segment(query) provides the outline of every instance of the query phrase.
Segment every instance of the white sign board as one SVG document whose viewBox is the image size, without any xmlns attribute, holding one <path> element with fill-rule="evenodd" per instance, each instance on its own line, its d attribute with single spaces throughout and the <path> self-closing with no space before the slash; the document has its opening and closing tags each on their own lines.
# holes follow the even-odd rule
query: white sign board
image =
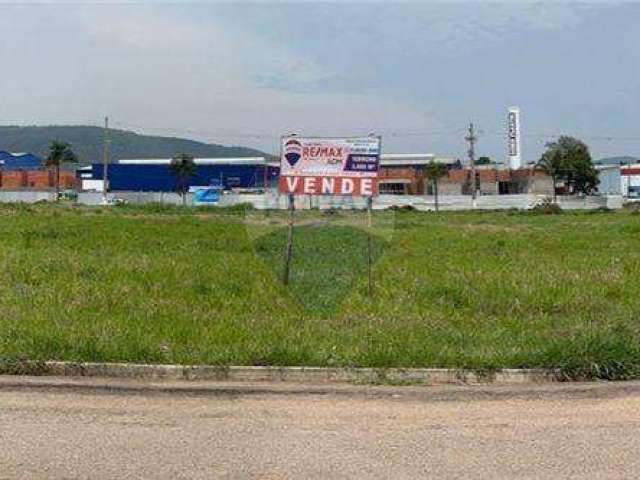
<svg viewBox="0 0 640 480">
<path fill-rule="evenodd" d="M 520 113 L 519 107 L 509 107 L 507 119 L 508 126 L 507 137 L 508 147 L 509 167 L 512 169 L 518 169 L 522 167 L 521 146 L 521 136 Z"/>
<path fill-rule="evenodd" d="M 373 136 L 350 138 L 330 138 L 289 136 L 283 137 L 279 188 L 282 193 L 341 195 L 368 196 L 377 193 L 377 180 L 381 150 L 381 138 Z"/>
</svg>

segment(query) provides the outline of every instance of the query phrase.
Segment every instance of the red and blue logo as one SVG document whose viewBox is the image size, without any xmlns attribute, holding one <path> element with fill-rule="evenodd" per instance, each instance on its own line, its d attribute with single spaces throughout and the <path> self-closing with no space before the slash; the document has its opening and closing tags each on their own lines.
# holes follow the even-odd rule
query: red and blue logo
<svg viewBox="0 0 640 480">
<path fill-rule="evenodd" d="M 284 147 L 284 155 L 287 161 L 292 168 L 298 162 L 302 155 L 302 147 L 301 143 L 297 140 L 292 138 L 286 141 Z"/>
</svg>

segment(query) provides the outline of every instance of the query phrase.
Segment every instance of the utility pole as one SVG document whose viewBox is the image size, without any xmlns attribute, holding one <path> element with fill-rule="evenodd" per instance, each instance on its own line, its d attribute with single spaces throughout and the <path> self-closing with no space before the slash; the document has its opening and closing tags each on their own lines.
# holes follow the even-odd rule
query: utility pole
<svg viewBox="0 0 640 480">
<path fill-rule="evenodd" d="M 477 207 L 477 181 L 476 176 L 475 153 L 475 144 L 477 140 L 477 137 L 474 132 L 474 126 L 471 121 L 468 131 L 468 135 L 464 138 L 469 144 L 469 148 L 468 153 L 470 165 L 471 173 L 472 181 L 471 179 L 472 187 L 472 205 L 474 209 Z"/>
<path fill-rule="evenodd" d="M 110 153 L 109 118 L 105 116 L 104 133 L 104 141 L 103 164 L 103 201 L 102 203 L 106 205 L 108 202 L 108 198 L 107 196 L 109 183 L 108 180 L 108 169 Z"/>
</svg>

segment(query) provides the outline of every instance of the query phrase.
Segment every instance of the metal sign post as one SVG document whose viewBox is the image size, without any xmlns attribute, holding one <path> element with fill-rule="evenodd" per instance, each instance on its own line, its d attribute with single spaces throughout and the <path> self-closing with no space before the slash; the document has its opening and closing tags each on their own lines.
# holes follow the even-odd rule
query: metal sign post
<svg viewBox="0 0 640 480">
<path fill-rule="evenodd" d="M 289 285 L 291 264 L 293 249 L 293 239 L 294 217 L 295 207 L 294 198 L 294 194 L 288 194 L 288 200 L 289 216 L 288 227 L 287 242 L 285 252 L 285 256 L 283 276 L 283 285 Z"/>
<path fill-rule="evenodd" d="M 367 262 L 368 284 L 368 296 L 371 297 L 373 296 L 372 269 L 372 241 L 373 241 L 371 232 L 372 226 L 372 209 L 373 197 L 369 196 L 367 199 Z"/>
</svg>

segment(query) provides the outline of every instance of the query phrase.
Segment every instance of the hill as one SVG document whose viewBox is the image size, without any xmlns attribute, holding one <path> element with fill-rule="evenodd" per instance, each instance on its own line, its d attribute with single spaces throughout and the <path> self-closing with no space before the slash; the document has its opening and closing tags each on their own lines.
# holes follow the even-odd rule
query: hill
<svg viewBox="0 0 640 480">
<path fill-rule="evenodd" d="M 49 145 L 54 139 L 70 143 L 83 164 L 102 161 L 104 132 L 102 128 L 93 126 L 0 126 L 0 149 L 12 152 L 28 152 L 36 154 L 42 158 L 46 157 Z M 129 131 L 113 129 L 110 131 L 112 160 L 127 158 L 169 158 L 179 153 L 187 153 L 197 157 L 230 157 L 267 156 L 264 152 L 251 148 L 236 146 L 225 146 L 200 142 L 182 138 L 144 135 Z"/>
</svg>

